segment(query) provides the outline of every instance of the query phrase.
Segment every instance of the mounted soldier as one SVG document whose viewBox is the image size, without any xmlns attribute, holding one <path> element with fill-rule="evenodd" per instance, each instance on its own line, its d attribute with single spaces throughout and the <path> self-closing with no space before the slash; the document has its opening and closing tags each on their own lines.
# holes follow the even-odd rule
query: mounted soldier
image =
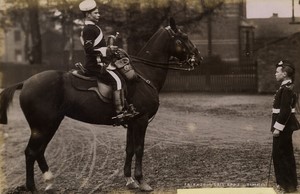
<svg viewBox="0 0 300 194">
<path fill-rule="evenodd" d="M 20 106 L 27 121 L 30 127 L 31 133 L 25 152 L 26 161 L 26 186 L 20 188 L 20 192 L 27 191 L 34 193 L 38 193 L 35 183 L 35 173 L 34 164 L 37 162 L 46 184 L 45 191 L 47 193 L 55 192 L 54 179 L 45 157 L 45 153 L 47 146 L 56 133 L 62 121 L 66 117 L 87 123 L 101 125 L 114 125 L 114 121 L 112 118 L 115 114 L 115 110 L 111 104 L 111 86 L 106 85 L 107 89 L 105 95 L 110 97 L 103 100 L 99 100 L 99 95 L 95 94 L 96 89 L 104 83 L 97 81 L 95 77 L 87 77 L 81 71 L 73 70 L 67 72 L 56 70 L 47 70 L 2 90 L 0 94 L 0 124 L 7 124 L 8 121 L 7 112 L 9 106 L 13 101 L 14 94 L 17 89 L 20 89 L 19 98 Z M 197 65 L 200 65 L 202 58 L 197 48 L 184 33 L 180 32 L 176 25 L 175 20 L 171 18 L 170 25 L 164 28 L 159 28 L 140 51 L 135 58 L 140 60 L 132 65 L 138 74 L 138 80 L 131 84 L 127 85 L 130 100 L 134 105 L 139 115 L 124 121 L 127 125 L 126 146 L 126 156 L 124 166 L 124 174 L 127 189 L 138 189 L 149 192 L 153 190 L 146 181 L 143 171 L 143 161 L 146 131 L 149 123 L 153 119 L 157 112 L 160 104 L 159 99 L 159 94 L 164 84 L 169 69 L 173 69 L 189 71 L 193 70 Z M 117 65 L 122 64 L 124 57 L 113 62 Z M 134 175 L 132 171 L 133 158 L 135 158 L 134 166 Z M 170 58 L 178 59 L 171 64 Z"/>
<path fill-rule="evenodd" d="M 118 70 L 124 75 L 130 77 L 127 79 L 134 79 L 136 75 L 132 73 L 133 71 L 132 67 L 129 63 L 129 59 L 123 51 L 116 46 L 113 45 L 113 41 L 117 38 L 113 36 L 109 36 L 108 41 L 108 46 L 105 40 L 104 35 L 101 29 L 97 23 L 100 17 L 96 2 L 93 0 L 83 0 L 79 5 L 80 9 L 84 15 L 84 27 L 81 33 L 81 37 L 80 38 L 86 55 L 84 67 L 88 73 L 102 80 L 108 81 L 113 87 L 113 101 L 116 113 L 116 116 L 112 118 L 116 121 L 116 125 L 120 125 L 126 117 L 130 117 L 134 116 L 135 112 L 125 110 L 125 102 L 124 87 L 123 85 L 125 81 L 122 76 Z"/>
</svg>

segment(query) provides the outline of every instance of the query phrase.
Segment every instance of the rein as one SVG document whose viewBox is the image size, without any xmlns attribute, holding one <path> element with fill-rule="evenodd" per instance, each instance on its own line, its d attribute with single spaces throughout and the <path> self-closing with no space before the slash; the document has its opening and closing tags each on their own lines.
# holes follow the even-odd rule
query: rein
<svg viewBox="0 0 300 194">
<path fill-rule="evenodd" d="M 130 56 L 133 62 L 140 62 L 146 65 L 147 65 L 164 69 L 179 70 L 186 71 L 190 71 L 194 70 L 194 66 L 190 67 L 171 67 L 167 65 L 177 65 L 182 66 L 191 62 L 192 60 L 193 59 L 189 59 L 183 62 L 171 62 L 165 63 L 152 61 L 137 57 L 138 56 Z"/>
<path fill-rule="evenodd" d="M 191 71 L 195 69 L 194 64 L 195 60 L 194 56 L 184 61 L 176 62 L 170 62 L 164 63 L 160 62 L 152 61 L 135 56 L 130 56 L 133 62 L 140 62 L 146 65 L 164 69 L 178 70 L 187 71 Z M 173 39 L 176 33 L 170 28 L 172 27 L 166 27 L 165 29 L 168 33 L 171 38 Z M 171 67 L 168 65 L 178 66 L 180 67 Z M 191 67 L 182 67 L 185 65 L 189 65 Z"/>
</svg>

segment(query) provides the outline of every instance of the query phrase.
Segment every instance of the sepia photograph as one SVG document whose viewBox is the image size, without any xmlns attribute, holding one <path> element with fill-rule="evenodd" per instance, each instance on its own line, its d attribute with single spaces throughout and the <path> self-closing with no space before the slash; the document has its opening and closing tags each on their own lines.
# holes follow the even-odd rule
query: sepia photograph
<svg viewBox="0 0 300 194">
<path fill-rule="evenodd" d="M 0 0 L 0 194 L 29 194 L 33 193 L 66 194 L 282 194 L 288 193 L 300 194 L 300 98 L 300 0 Z"/>
</svg>

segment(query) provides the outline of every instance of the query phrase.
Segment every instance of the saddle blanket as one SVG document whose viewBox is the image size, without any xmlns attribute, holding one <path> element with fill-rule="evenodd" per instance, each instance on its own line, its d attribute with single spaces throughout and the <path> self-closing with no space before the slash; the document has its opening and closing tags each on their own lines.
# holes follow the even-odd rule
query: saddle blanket
<svg viewBox="0 0 300 194">
<path fill-rule="evenodd" d="M 88 77 L 82 74 L 77 70 L 71 70 L 71 75 L 72 73 L 71 80 L 72 86 L 76 89 L 82 91 L 92 91 L 96 92 L 100 99 L 107 103 L 111 103 L 112 101 L 112 87 L 109 85 L 101 81 L 100 81 L 95 77 Z"/>
</svg>

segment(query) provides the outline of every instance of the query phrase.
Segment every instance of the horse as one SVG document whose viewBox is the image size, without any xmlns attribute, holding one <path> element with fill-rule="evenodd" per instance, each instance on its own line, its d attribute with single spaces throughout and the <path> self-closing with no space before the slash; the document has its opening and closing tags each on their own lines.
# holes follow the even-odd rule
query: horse
<svg viewBox="0 0 300 194">
<path fill-rule="evenodd" d="M 26 80 L 4 89 L 0 95 L 0 124 L 7 124 L 7 110 L 16 90 L 20 88 L 20 106 L 30 127 L 31 133 L 28 144 L 25 150 L 26 168 L 26 177 L 25 190 L 33 193 L 37 192 L 34 179 L 34 163 L 37 161 L 39 167 L 47 184 L 45 191 L 53 189 L 53 182 L 54 176 L 50 170 L 44 155 L 47 146 L 55 134 L 62 120 L 66 117 L 88 123 L 100 125 L 113 125 L 112 117 L 114 116 L 114 109 L 112 103 L 102 102 L 95 93 L 77 90 L 72 86 L 71 79 L 73 75 L 69 72 L 54 70 L 49 70 L 34 75 Z M 159 95 L 164 83 L 169 69 L 181 69 L 190 70 L 201 63 L 202 58 L 198 50 L 185 33 L 178 29 L 174 19 L 170 19 L 170 25 L 166 27 L 161 27 L 149 40 L 136 56 L 132 58 L 133 67 L 139 76 L 135 82 L 127 84 L 129 101 L 133 104 L 139 114 L 127 121 L 126 154 L 124 168 L 124 174 L 127 188 L 132 189 L 139 189 L 142 191 L 152 191 L 151 186 L 145 181 L 142 170 L 142 163 L 144 151 L 145 134 L 148 125 L 157 112 L 159 107 Z M 135 163 L 134 176 L 131 175 L 132 159 L 135 154 Z M 177 59 L 172 63 L 171 58 Z M 188 65 L 188 69 L 183 67 Z"/>
</svg>

